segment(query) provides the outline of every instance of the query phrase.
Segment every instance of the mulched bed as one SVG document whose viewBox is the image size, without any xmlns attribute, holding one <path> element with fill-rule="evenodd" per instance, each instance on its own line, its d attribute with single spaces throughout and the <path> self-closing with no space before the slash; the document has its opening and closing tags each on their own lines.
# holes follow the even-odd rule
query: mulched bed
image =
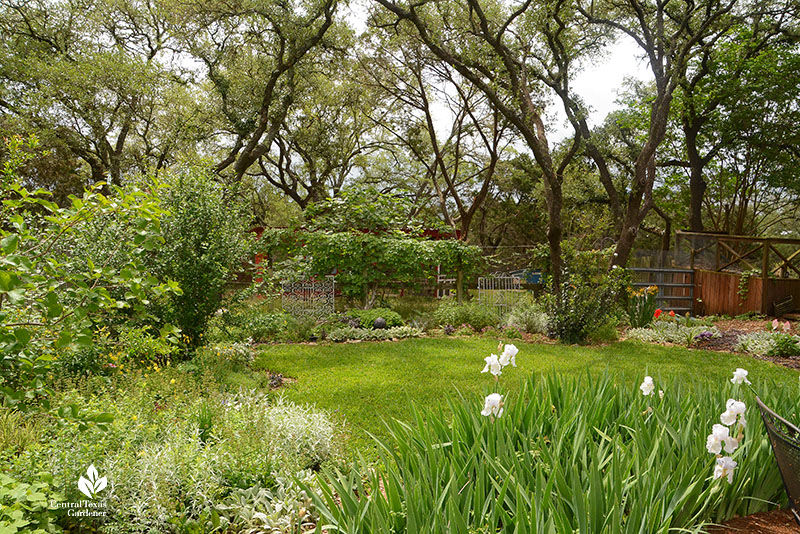
<svg viewBox="0 0 800 534">
<path fill-rule="evenodd" d="M 765 319 L 755 320 L 740 320 L 733 319 L 729 320 L 721 320 L 713 323 L 720 331 L 722 337 L 716 338 L 712 338 L 698 341 L 694 346 L 695 348 L 714 351 L 735 352 L 737 341 L 740 335 L 767 330 L 769 322 Z M 778 357 L 750 355 L 751 357 L 762 360 L 767 361 L 793 369 L 800 369 L 800 357 Z"/>
<path fill-rule="evenodd" d="M 800 533 L 800 527 L 794 520 L 790 512 L 786 510 L 776 510 L 733 519 L 718 527 L 709 528 L 707 533 L 712 534 L 795 534 Z"/>
</svg>

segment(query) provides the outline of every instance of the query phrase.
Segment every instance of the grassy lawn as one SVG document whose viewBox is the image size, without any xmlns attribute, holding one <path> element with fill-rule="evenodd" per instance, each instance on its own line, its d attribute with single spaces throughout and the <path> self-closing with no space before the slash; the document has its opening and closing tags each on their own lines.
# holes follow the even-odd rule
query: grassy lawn
<svg viewBox="0 0 800 534">
<path fill-rule="evenodd" d="M 492 376 L 481 373 L 484 357 L 497 350 L 497 340 L 478 338 L 424 338 L 389 342 L 373 342 L 314 345 L 275 345 L 264 348 L 257 359 L 256 366 L 297 380 L 282 391 L 292 401 L 313 404 L 344 417 L 350 434 L 350 445 L 369 455 L 374 443 L 366 432 L 384 436 L 383 420 L 390 418 L 408 420 L 410 403 L 427 407 L 446 406 L 446 400 L 458 394 L 469 395 L 486 392 L 492 384 Z M 729 380 L 736 367 L 747 368 L 753 381 L 797 385 L 800 373 L 746 356 L 653 345 L 627 341 L 599 347 L 582 347 L 518 342 L 517 369 L 508 367 L 502 377 L 503 388 L 515 390 L 523 379 L 533 373 L 597 374 L 608 370 L 632 387 L 637 387 L 646 373 L 657 380 L 688 382 Z"/>
</svg>

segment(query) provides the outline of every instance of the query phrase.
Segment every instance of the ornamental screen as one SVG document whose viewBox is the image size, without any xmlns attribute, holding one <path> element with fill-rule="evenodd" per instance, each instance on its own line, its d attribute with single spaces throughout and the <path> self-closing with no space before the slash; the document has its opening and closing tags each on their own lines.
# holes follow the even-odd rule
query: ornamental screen
<svg viewBox="0 0 800 534">
<path fill-rule="evenodd" d="M 515 276 L 498 276 L 478 277 L 478 301 L 480 305 L 495 308 L 500 314 L 509 312 L 516 306 L 523 297 L 525 291 L 521 288 L 522 279 Z"/>
<path fill-rule="evenodd" d="M 335 282 L 333 276 L 327 276 L 322 280 L 284 281 L 281 285 L 281 296 L 282 306 L 285 311 L 296 317 L 304 317 L 321 318 L 333 314 L 335 310 Z"/>
</svg>

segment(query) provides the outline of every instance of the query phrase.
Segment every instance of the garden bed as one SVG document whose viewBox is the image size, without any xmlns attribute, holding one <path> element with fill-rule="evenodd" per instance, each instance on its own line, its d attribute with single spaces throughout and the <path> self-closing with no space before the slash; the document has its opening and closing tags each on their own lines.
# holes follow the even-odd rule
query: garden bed
<svg viewBox="0 0 800 534">
<path fill-rule="evenodd" d="M 709 534 L 796 534 L 800 532 L 800 528 L 792 517 L 791 513 L 786 510 L 774 510 L 743 517 L 735 518 L 718 527 L 708 529 Z"/>
</svg>

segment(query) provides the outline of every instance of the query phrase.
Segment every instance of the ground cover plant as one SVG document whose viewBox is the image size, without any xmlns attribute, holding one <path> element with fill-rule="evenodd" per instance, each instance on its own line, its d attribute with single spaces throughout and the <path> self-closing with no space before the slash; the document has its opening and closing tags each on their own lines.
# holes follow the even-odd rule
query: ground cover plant
<svg viewBox="0 0 800 534">
<path fill-rule="evenodd" d="M 299 479 L 314 487 L 311 472 L 341 455 L 340 425 L 335 417 L 317 409 L 283 400 L 279 395 L 268 394 L 268 375 L 255 382 L 247 366 L 253 353 L 239 346 L 201 349 L 193 361 L 178 365 L 143 369 L 111 376 L 64 380 L 59 383 L 53 401 L 78 403 L 86 410 L 103 410 L 114 417 L 105 430 L 95 426 L 79 432 L 76 424 L 61 424 L 49 418 L 4 414 L 0 422 L 4 442 L 12 448 L 2 452 L 3 472 L 0 485 L 16 487 L 17 493 L 26 489 L 15 482 L 31 484 L 35 493 L 46 497 L 45 505 L 23 506 L 28 529 L 38 526 L 48 532 L 61 532 L 61 528 L 84 531 L 95 526 L 104 532 L 247 532 L 295 532 L 304 524 L 316 522 L 306 492 L 296 484 Z M 90 464 L 109 482 L 102 495 L 110 514 L 106 521 L 69 517 L 66 509 L 53 508 L 53 504 L 84 499 L 76 483 Z M 18 431 L 12 433 L 9 424 L 18 425 L 21 418 L 34 422 L 24 429 L 33 439 Z M 4 511 L 13 504 L 0 488 Z M 11 528 L 12 523 L 0 514 L 0 527 Z"/>
</svg>

